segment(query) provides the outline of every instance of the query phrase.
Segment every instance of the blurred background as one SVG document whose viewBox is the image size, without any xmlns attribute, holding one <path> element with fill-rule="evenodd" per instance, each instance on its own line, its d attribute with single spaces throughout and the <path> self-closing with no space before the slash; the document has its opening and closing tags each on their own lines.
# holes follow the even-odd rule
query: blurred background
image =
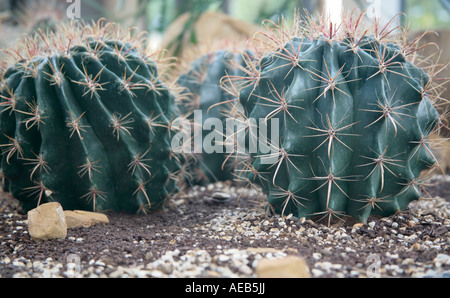
<svg viewBox="0 0 450 298">
<path fill-rule="evenodd" d="M 103 17 L 109 21 L 113 21 L 136 27 L 140 30 L 144 30 L 150 33 L 155 48 L 171 46 L 175 54 L 179 54 L 183 38 L 193 44 L 202 42 L 208 34 L 217 38 L 226 35 L 230 38 L 238 38 L 252 35 L 254 31 L 259 29 L 262 21 L 269 19 L 276 22 L 283 15 L 288 21 L 296 10 L 303 14 L 305 9 L 312 15 L 318 12 L 327 11 L 331 14 L 331 19 L 338 20 L 342 10 L 349 11 L 355 8 L 362 10 L 367 10 L 369 15 L 390 19 L 400 12 L 404 13 L 397 18 L 402 25 L 411 25 L 411 32 L 434 30 L 445 35 L 450 28 L 450 0 L 283 0 L 97 0 L 0 0 L 0 20 L 2 32 L 2 43 L 13 42 L 15 35 L 22 33 L 28 33 L 39 28 L 44 28 L 54 26 L 60 21 L 74 16 L 87 20 L 95 20 Z"/>
</svg>

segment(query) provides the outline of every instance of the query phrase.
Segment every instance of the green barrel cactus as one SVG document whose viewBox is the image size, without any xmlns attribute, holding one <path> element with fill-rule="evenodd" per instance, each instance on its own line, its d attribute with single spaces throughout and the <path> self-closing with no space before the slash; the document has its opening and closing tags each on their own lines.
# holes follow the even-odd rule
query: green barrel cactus
<svg viewBox="0 0 450 298">
<path fill-rule="evenodd" d="M 230 93 L 223 89 L 223 78 L 230 76 L 235 77 L 243 76 L 243 69 L 247 63 L 242 59 L 251 55 L 244 56 L 239 53 L 225 50 L 217 50 L 203 55 L 191 63 L 187 71 L 180 75 L 177 79 L 177 84 L 183 88 L 183 92 L 185 99 L 181 101 L 178 107 L 181 114 L 188 115 L 188 119 L 193 121 L 196 110 L 201 116 L 201 123 L 194 122 L 195 125 L 202 125 L 202 143 L 214 131 L 222 137 L 222 144 L 212 144 L 221 149 L 214 152 L 208 152 L 203 143 L 203 148 L 202 153 L 195 154 L 195 159 L 191 166 L 190 170 L 193 176 L 194 184 L 205 184 L 218 181 L 234 180 L 234 164 L 235 160 L 230 153 L 226 149 L 227 142 L 232 142 L 232 140 L 226 138 L 226 120 L 229 116 L 229 103 L 234 102 Z M 220 127 L 215 127 L 207 128 L 205 124 L 208 119 L 220 119 Z"/>
<path fill-rule="evenodd" d="M 177 191 L 175 175 L 180 166 L 171 153 L 169 124 L 175 113 L 175 97 L 160 79 L 156 64 L 150 58 L 143 44 L 143 37 L 120 33 L 120 27 L 111 23 L 105 24 L 101 22 L 91 24 L 73 23 L 60 26 L 55 34 L 30 37 L 19 45 L 19 50 L 8 50 L 14 60 L 9 68 L 2 74 L 0 112 L 0 145 L 2 149 L 1 172 L 5 181 L 5 189 L 20 201 L 25 211 L 47 201 L 56 201 L 61 203 L 64 209 L 79 209 L 99 211 L 110 210 L 129 212 L 147 211 L 161 208 L 167 195 Z"/>
<path fill-rule="evenodd" d="M 250 152 L 250 157 L 241 171 L 243 180 L 260 187 L 267 196 L 268 208 L 279 214 L 328 219 L 328 225 L 332 220 L 350 216 L 364 223 L 370 215 L 387 216 L 403 209 L 412 201 L 421 198 L 421 172 L 436 165 L 437 161 L 429 147 L 428 137 L 438 123 L 439 115 L 435 107 L 435 98 L 430 92 L 433 78 L 413 63 L 414 44 L 394 43 L 394 33 L 376 23 L 369 30 L 359 31 L 361 17 L 356 20 L 345 19 L 339 31 L 332 25 L 326 28 L 310 20 L 297 32 L 307 32 L 296 36 L 278 26 L 282 31 L 279 36 L 266 34 L 270 41 L 275 41 L 276 48 L 250 67 L 259 70 L 254 76 L 243 76 L 242 80 L 253 83 L 242 86 L 238 99 L 238 105 L 247 118 L 264 119 L 271 130 L 275 124 L 280 135 L 273 137 L 268 133 L 267 144 L 272 151 Z"/>
</svg>

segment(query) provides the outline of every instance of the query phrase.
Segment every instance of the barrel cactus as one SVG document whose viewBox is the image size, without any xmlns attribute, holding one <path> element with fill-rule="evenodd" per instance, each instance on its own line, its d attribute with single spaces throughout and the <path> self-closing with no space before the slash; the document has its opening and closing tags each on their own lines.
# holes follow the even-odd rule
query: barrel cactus
<svg viewBox="0 0 450 298">
<path fill-rule="evenodd" d="M 156 65 L 145 46 L 145 38 L 141 35 L 136 36 L 114 24 L 100 21 L 92 24 L 73 22 L 59 26 L 54 34 L 40 34 L 26 39 L 15 49 L 8 50 L 12 61 L 2 75 L 0 113 L 0 145 L 2 149 L 1 172 L 5 181 L 4 188 L 20 201 L 25 211 L 47 201 L 58 201 L 66 209 L 81 209 L 99 211 L 110 210 L 130 212 L 144 212 L 161 208 L 167 195 L 177 191 L 175 176 L 180 166 L 171 152 L 169 126 L 175 110 L 175 97 L 161 79 Z"/>
<path fill-rule="evenodd" d="M 294 30 L 287 30 L 285 26 L 275 25 L 273 31 L 261 35 L 256 39 L 265 46 L 270 43 L 274 45 L 267 55 L 263 55 L 256 63 L 248 66 L 254 71 L 242 77 L 237 102 L 236 110 L 240 109 L 246 119 L 264 119 L 269 127 L 277 126 L 278 136 L 267 136 L 268 146 L 272 149 L 269 153 L 260 151 L 250 152 L 241 174 L 241 180 L 260 187 L 267 196 L 268 209 L 280 214 L 292 214 L 298 217 L 312 217 L 330 222 L 349 216 L 365 223 L 370 215 L 388 216 L 407 207 L 408 203 L 421 197 L 421 172 L 435 166 L 437 161 L 428 144 L 428 137 L 438 123 L 439 115 L 435 107 L 437 97 L 433 95 L 433 74 L 426 72 L 414 63 L 417 40 L 407 43 L 398 38 L 399 27 L 395 31 L 388 25 L 382 27 L 377 19 L 370 27 L 363 27 L 363 15 L 356 18 L 350 16 L 345 18 L 340 26 L 324 22 L 314 22 L 311 17 Z"/>
<path fill-rule="evenodd" d="M 247 57 L 251 59 L 250 55 L 242 55 L 235 51 L 222 49 L 202 55 L 191 63 L 185 72 L 182 73 L 177 79 L 177 84 L 183 88 L 184 100 L 179 102 L 178 106 L 181 114 L 186 115 L 195 125 L 202 126 L 202 142 L 205 142 L 202 147 L 202 152 L 195 154 L 195 159 L 191 164 L 190 169 L 195 184 L 203 184 L 220 181 L 234 180 L 234 161 L 233 152 L 227 152 L 226 148 L 226 144 L 234 141 L 230 138 L 226 138 L 226 120 L 230 115 L 229 110 L 229 104 L 234 101 L 230 93 L 223 89 L 223 79 L 227 77 L 238 77 L 244 74 L 243 70 L 247 62 L 243 59 Z M 217 143 L 212 144 L 211 152 L 204 146 L 215 141 L 214 138 L 207 138 L 211 134 L 218 134 L 216 139 L 223 139 Z M 220 123 L 212 122 L 210 128 L 208 122 L 214 119 L 218 119 Z M 198 119 L 193 119 L 196 114 Z"/>
</svg>

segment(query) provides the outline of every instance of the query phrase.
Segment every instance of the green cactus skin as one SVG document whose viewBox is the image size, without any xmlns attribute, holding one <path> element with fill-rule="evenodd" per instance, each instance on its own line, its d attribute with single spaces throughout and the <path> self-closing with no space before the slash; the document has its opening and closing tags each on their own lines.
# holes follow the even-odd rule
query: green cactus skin
<svg viewBox="0 0 450 298">
<path fill-rule="evenodd" d="M 245 63 L 241 54 L 225 50 L 219 50 L 204 55 L 191 63 L 189 70 L 181 75 L 177 79 L 177 84 L 184 88 L 184 93 L 187 98 L 184 102 L 180 103 L 179 108 L 181 114 L 189 115 L 189 119 L 193 121 L 194 115 L 194 110 L 199 110 L 202 114 L 202 125 L 210 118 L 221 119 L 223 126 L 223 134 L 225 134 L 226 121 L 228 109 L 227 103 L 233 100 L 231 94 L 222 88 L 222 78 L 229 76 L 242 76 L 243 72 L 238 66 L 244 67 Z M 194 184 L 205 184 L 219 181 L 234 180 L 234 160 L 229 152 L 228 154 L 224 144 L 222 153 L 219 152 L 196 154 L 196 162 L 191 167 L 190 171 L 194 174 Z M 202 129 L 202 140 L 214 130 Z"/>
<path fill-rule="evenodd" d="M 328 218 L 328 225 L 334 219 L 349 216 L 365 223 L 370 215 L 388 216 L 407 207 L 408 203 L 421 197 L 419 174 L 437 163 L 427 143 L 428 136 L 438 121 L 439 115 L 424 90 L 430 79 L 424 71 L 407 61 L 397 45 L 389 42 L 378 41 L 372 36 L 364 36 L 355 47 L 351 39 L 334 40 L 324 37 L 311 38 L 295 36 L 282 47 L 259 60 L 260 78 L 257 83 L 242 89 L 238 100 L 248 118 L 279 118 L 280 147 L 274 164 L 265 164 L 261 162 L 262 153 L 253 154 L 247 166 L 249 170 L 243 174 L 245 179 L 261 187 L 268 199 L 268 206 L 277 213 L 286 215 L 291 213 L 299 218 L 316 216 L 320 219 Z"/>
<path fill-rule="evenodd" d="M 112 210 L 132 213 L 160 209 L 168 195 L 177 191 L 177 187 L 170 175 L 181 167 L 171 155 L 168 127 L 175 111 L 175 101 L 167 86 L 159 80 L 156 64 L 150 60 L 142 58 L 135 46 L 118 40 L 108 39 L 100 34 L 70 47 L 67 52 L 48 55 L 37 55 L 30 60 L 19 61 L 3 74 L 0 115 L 0 144 L 2 148 L 1 170 L 6 181 L 5 188 L 19 200 L 25 212 L 47 201 L 56 201 L 61 203 L 64 209 L 79 209 L 99 211 Z"/>
</svg>

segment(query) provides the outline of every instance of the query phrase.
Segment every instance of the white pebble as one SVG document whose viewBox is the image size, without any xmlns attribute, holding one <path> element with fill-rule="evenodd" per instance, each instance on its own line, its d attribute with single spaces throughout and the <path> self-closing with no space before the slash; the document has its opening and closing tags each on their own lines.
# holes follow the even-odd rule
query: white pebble
<svg viewBox="0 0 450 298">
<path fill-rule="evenodd" d="M 311 270 L 311 272 L 314 278 L 315 277 L 319 277 L 323 275 L 324 273 L 324 272 L 318 269 L 315 268 Z"/>
<path fill-rule="evenodd" d="M 218 260 L 220 262 L 225 262 L 230 260 L 230 257 L 225 255 L 219 255 Z"/>
<path fill-rule="evenodd" d="M 319 260 L 322 256 L 322 254 L 320 253 L 313 253 L 312 255 L 315 260 Z"/>
</svg>

